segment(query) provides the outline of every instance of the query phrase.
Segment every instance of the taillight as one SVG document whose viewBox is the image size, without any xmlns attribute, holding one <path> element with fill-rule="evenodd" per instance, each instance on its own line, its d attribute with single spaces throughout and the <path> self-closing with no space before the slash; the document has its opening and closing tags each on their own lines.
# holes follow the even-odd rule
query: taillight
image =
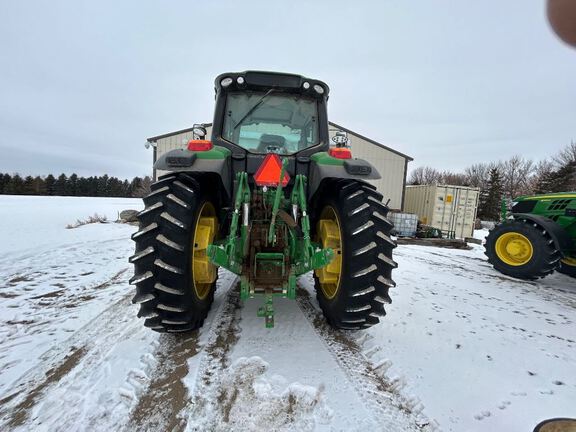
<svg viewBox="0 0 576 432">
<path fill-rule="evenodd" d="M 188 150 L 193 151 L 208 151 L 212 149 L 213 145 L 211 141 L 207 140 L 190 140 L 188 143 Z"/>
<path fill-rule="evenodd" d="M 258 186 L 270 186 L 277 187 L 279 182 L 282 166 L 282 162 L 278 155 L 274 153 L 269 153 L 264 159 L 264 160 L 254 175 L 254 180 Z M 281 185 L 285 186 L 288 184 L 290 177 L 285 170 Z"/>
<path fill-rule="evenodd" d="M 350 149 L 342 147 L 334 147 L 329 149 L 329 155 L 335 158 L 342 159 L 351 159 L 352 155 Z"/>
</svg>

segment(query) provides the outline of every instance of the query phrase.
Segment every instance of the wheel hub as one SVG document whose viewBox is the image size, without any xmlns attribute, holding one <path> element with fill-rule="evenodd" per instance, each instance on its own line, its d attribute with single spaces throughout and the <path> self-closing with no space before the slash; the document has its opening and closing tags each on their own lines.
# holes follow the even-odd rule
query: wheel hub
<svg viewBox="0 0 576 432">
<path fill-rule="evenodd" d="M 507 264 L 513 266 L 518 266 L 527 264 L 532 259 L 533 253 L 533 249 L 532 244 L 528 238 L 521 234 L 516 232 L 502 234 L 497 240 L 495 249 L 498 257 Z"/>
<path fill-rule="evenodd" d="M 194 234 L 192 259 L 193 281 L 194 288 L 197 296 L 201 299 L 206 297 L 211 287 L 212 283 L 216 280 L 217 272 L 217 267 L 210 262 L 206 253 L 208 245 L 213 243 L 218 228 L 218 224 L 214 208 L 211 203 L 206 202 L 202 207 L 197 222 Z"/>
<path fill-rule="evenodd" d="M 333 207 L 326 207 L 322 213 L 322 216 L 318 223 L 318 235 L 323 248 L 331 248 L 334 252 L 334 258 L 330 264 L 315 271 L 316 276 L 324 293 L 327 298 L 331 299 L 335 297 L 338 290 L 342 264 L 341 247 L 341 235 L 339 222 Z"/>
<path fill-rule="evenodd" d="M 561 260 L 563 264 L 568 265 L 566 266 L 576 267 L 576 258 L 572 257 L 568 257 Z"/>
</svg>

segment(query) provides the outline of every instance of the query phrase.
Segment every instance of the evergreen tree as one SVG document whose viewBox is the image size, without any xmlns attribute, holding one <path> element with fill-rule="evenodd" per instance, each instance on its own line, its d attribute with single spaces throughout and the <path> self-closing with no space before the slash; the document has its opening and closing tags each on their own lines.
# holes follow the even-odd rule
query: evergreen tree
<svg viewBox="0 0 576 432">
<path fill-rule="evenodd" d="M 55 195 L 61 196 L 65 196 L 67 191 L 67 177 L 63 172 L 58 178 L 55 183 L 54 185 L 54 189 Z"/>
<path fill-rule="evenodd" d="M 553 175 L 551 181 L 551 192 L 564 192 L 573 191 L 576 185 L 576 161 L 572 161 L 565 164 L 558 169 Z"/>
<path fill-rule="evenodd" d="M 559 192 L 567 192 L 576 190 L 576 161 L 572 161 L 565 164 L 558 169 L 544 174 L 537 183 L 535 187 L 535 193 L 540 194 Z"/>
<path fill-rule="evenodd" d="M 131 196 L 130 183 L 127 181 L 129 180 L 124 180 L 123 184 L 122 185 L 122 197 L 129 197 Z"/>
<path fill-rule="evenodd" d="M 56 181 L 55 177 L 51 174 L 50 174 L 46 177 L 45 182 L 45 184 L 46 194 L 50 196 L 56 195 L 56 189 L 55 187 Z"/>
<path fill-rule="evenodd" d="M 23 194 L 28 195 L 35 195 L 34 178 L 30 175 L 25 177 L 23 187 Z"/>
<path fill-rule="evenodd" d="M 88 179 L 89 187 L 89 195 L 87 196 L 97 196 L 98 194 L 98 178 L 93 176 L 92 176 Z"/>
<path fill-rule="evenodd" d="M 481 191 L 479 207 L 478 212 L 478 216 L 483 219 L 494 221 L 500 220 L 501 202 L 503 195 L 503 187 L 501 175 L 497 168 L 492 168 L 489 174 L 489 178 L 487 186 L 485 190 Z"/>
<path fill-rule="evenodd" d="M 130 185 L 130 193 L 132 197 L 139 197 L 138 192 L 141 189 L 142 185 L 142 179 L 139 177 L 134 177 Z"/>
<path fill-rule="evenodd" d="M 19 195 L 23 194 L 24 188 L 24 181 L 20 176 L 19 174 L 14 174 L 11 178 L 9 182 L 6 187 L 6 192 L 4 193 L 15 195 Z"/>
<path fill-rule="evenodd" d="M 119 179 L 115 177 L 111 177 L 108 182 L 108 196 L 117 197 L 123 196 L 122 195 L 122 183 Z"/>
<path fill-rule="evenodd" d="M 73 173 L 68 179 L 66 187 L 66 195 L 73 196 L 78 196 L 78 178 L 77 174 Z"/>
<path fill-rule="evenodd" d="M 142 177 L 135 177 L 131 180 L 114 177 L 110 177 L 106 174 L 99 177 L 91 176 L 87 178 L 79 176 L 74 173 L 68 177 L 63 173 L 56 178 L 51 173 L 45 177 L 28 175 L 24 178 L 17 174 L 11 175 L 6 173 L 0 173 L 0 194 L 15 194 L 59 196 L 91 196 L 114 197 L 143 197 L 150 193 L 150 187 L 153 180 L 148 176 Z"/>
<path fill-rule="evenodd" d="M 6 187 L 10 179 L 10 178 L 9 174 L 0 173 L 0 194 L 3 194 Z"/>
<path fill-rule="evenodd" d="M 89 196 L 88 191 L 88 179 L 87 179 L 83 177 L 79 177 L 77 181 L 77 188 L 76 190 L 77 196 Z"/>
<path fill-rule="evenodd" d="M 109 176 L 106 174 L 102 176 L 97 178 L 97 196 L 102 197 L 108 196 L 109 194 Z"/>
<path fill-rule="evenodd" d="M 45 182 L 43 178 L 39 176 L 35 176 L 33 184 L 34 184 L 34 191 L 36 195 L 46 195 L 46 193 Z"/>
</svg>

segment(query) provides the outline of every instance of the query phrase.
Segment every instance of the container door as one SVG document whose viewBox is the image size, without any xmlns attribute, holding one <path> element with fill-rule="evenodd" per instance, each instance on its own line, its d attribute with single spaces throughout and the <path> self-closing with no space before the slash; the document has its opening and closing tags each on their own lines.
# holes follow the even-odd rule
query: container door
<svg viewBox="0 0 576 432">
<path fill-rule="evenodd" d="M 437 186 L 434 196 L 433 218 L 433 222 L 431 225 L 443 231 L 443 235 L 448 236 L 453 235 L 455 198 L 453 188 L 449 188 L 444 186 Z"/>
</svg>

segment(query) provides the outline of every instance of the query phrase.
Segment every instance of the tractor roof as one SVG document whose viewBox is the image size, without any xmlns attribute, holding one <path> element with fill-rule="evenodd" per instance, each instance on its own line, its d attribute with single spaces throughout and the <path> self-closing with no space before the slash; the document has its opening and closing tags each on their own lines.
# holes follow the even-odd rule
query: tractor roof
<svg viewBox="0 0 576 432">
<path fill-rule="evenodd" d="M 328 98 L 329 86 L 322 81 L 314 79 L 307 78 L 301 75 L 277 72 L 265 71 L 245 71 L 243 72 L 231 72 L 220 74 L 215 80 L 215 89 L 217 93 L 221 89 L 230 89 L 239 90 L 248 89 L 252 90 L 273 88 L 288 91 L 302 93 L 310 93 L 311 96 L 321 96 Z M 229 84 L 224 86 L 227 81 Z M 225 80 L 228 78 L 232 80 Z M 319 91 L 317 90 L 319 85 Z"/>
<path fill-rule="evenodd" d="M 538 195 L 522 196 L 516 198 L 516 201 L 530 200 L 553 199 L 576 199 L 576 192 L 558 192 L 554 193 L 550 193 Z"/>
</svg>

